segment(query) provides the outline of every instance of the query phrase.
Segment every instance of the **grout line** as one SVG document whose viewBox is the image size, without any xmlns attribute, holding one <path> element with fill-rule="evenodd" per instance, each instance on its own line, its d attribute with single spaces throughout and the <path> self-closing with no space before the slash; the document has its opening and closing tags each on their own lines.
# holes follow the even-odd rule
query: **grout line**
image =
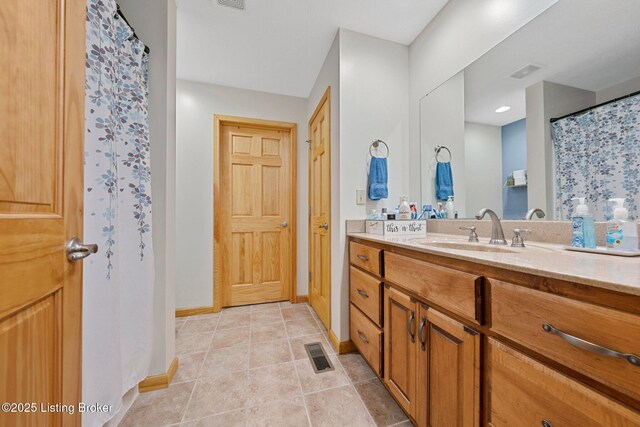
<svg viewBox="0 0 640 427">
<path fill-rule="evenodd" d="M 361 403 L 373 425 L 377 425 L 377 424 L 373 418 L 373 417 L 364 401 L 358 392 L 353 383 L 350 384 L 350 385 L 356 394 L 356 395 Z"/>
<path fill-rule="evenodd" d="M 197 385 L 198 380 L 195 380 L 195 381 L 188 400 L 186 405 L 185 405 L 181 419 L 180 424 L 184 422 L 185 420 L 186 415 L 190 406 L 191 401 Z"/>
<path fill-rule="evenodd" d="M 301 397 L 307 418 L 309 427 L 310 426 L 312 426 L 310 415 L 308 409 L 302 384 L 298 370 L 297 364 L 295 360 L 294 359 L 293 364 L 293 365 L 301 392 Z M 290 350 L 293 359 L 293 356 L 294 358 L 293 351 L 291 345 L 290 338 L 288 341 Z"/>
</svg>

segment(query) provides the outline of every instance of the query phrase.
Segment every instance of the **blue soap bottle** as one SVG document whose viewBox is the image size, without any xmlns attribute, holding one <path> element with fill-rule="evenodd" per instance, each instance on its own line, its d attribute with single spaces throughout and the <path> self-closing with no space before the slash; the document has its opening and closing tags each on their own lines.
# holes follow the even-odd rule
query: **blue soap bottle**
<svg viewBox="0 0 640 427">
<path fill-rule="evenodd" d="M 596 249 L 596 242 L 595 227 L 593 215 L 589 213 L 588 207 L 585 203 L 585 197 L 579 197 L 572 199 L 580 201 L 572 218 L 572 246 L 585 248 Z"/>
</svg>

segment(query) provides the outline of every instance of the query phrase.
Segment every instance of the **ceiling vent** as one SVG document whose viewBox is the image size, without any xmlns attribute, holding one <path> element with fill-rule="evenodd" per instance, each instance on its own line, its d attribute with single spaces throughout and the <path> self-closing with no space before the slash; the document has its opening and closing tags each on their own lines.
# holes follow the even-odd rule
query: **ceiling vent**
<svg viewBox="0 0 640 427">
<path fill-rule="evenodd" d="M 538 65 L 533 64 L 529 64 L 524 67 L 511 74 L 510 77 L 517 79 L 522 79 L 528 76 L 541 69 L 542 67 Z"/>
<path fill-rule="evenodd" d="M 244 10 L 245 8 L 245 0 L 218 0 L 218 4 L 225 6 L 232 7 L 237 9 Z"/>
</svg>

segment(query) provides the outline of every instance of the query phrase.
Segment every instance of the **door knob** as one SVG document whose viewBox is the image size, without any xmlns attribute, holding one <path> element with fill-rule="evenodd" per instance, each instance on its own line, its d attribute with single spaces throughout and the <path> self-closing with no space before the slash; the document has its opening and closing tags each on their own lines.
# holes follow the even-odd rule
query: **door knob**
<svg viewBox="0 0 640 427">
<path fill-rule="evenodd" d="M 328 223 L 325 223 L 317 227 L 320 228 L 325 228 L 323 229 L 328 230 L 329 226 Z"/>
<path fill-rule="evenodd" d="M 289 225 L 287 221 L 282 222 L 280 225 L 283 229 L 284 228 L 288 227 L 288 225 Z"/>
<path fill-rule="evenodd" d="M 66 246 L 66 253 L 68 261 L 74 262 L 87 257 L 90 255 L 98 252 L 98 244 L 83 244 L 78 237 L 74 237 L 69 240 Z"/>
</svg>

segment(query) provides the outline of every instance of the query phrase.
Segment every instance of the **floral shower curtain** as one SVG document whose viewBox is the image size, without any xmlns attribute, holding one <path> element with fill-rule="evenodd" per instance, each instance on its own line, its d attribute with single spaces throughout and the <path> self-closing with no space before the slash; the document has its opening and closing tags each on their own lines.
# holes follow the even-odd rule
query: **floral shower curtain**
<svg viewBox="0 0 640 427">
<path fill-rule="evenodd" d="M 551 124 L 551 128 L 555 154 L 555 219 L 560 220 L 570 219 L 576 205 L 572 198 L 586 196 L 588 205 L 596 220 L 601 221 L 611 219 L 611 209 L 606 200 L 616 197 L 625 197 L 631 218 L 638 219 L 640 203 L 640 95 L 636 95 L 591 110 L 586 113 L 561 119 Z"/>
<path fill-rule="evenodd" d="M 132 29 L 118 16 L 115 0 L 87 0 L 85 140 L 85 187 L 84 240 L 99 244 L 99 253 L 84 263 L 83 354 L 83 401 L 111 405 L 110 413 L 83 413 L 83 426 L 102 425 L 120 409 L 123 395 L 147 375 L 151 355 L 154 261 L 152 250 L 149 135 L 147 115 L 147 77 L 148 55 L 144 53 L 144 44 L 134 37 Z"/>
</svg>

